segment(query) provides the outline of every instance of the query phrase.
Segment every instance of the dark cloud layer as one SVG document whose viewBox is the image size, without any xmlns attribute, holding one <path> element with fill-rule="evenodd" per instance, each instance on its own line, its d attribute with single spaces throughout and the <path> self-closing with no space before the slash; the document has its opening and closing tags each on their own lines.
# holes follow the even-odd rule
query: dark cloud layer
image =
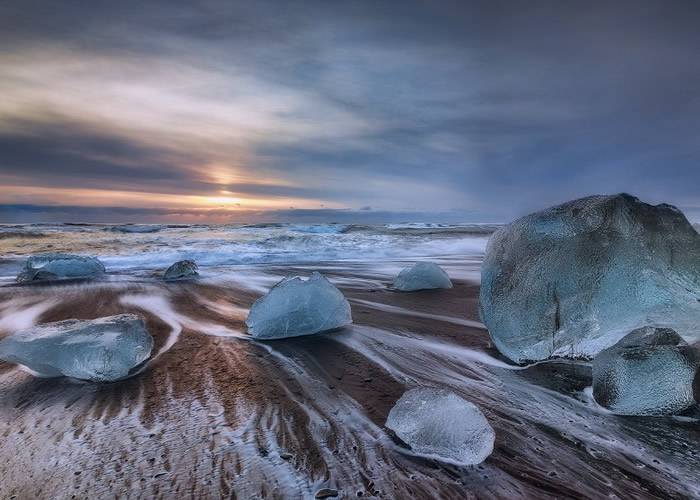
<svg viewBox="0 0 700 500">
<path fill-rule="evenodd" d="M 181 222 L 192 223 L 255 223 L 278 222 L 322 223 L 371 224 L 422 222 L 432 222 L 439 220 L 445 223 L 459 223 L 465 220 L 480 219 L 484 214 L 457 211 L 444 212 L 386 211 L 377 211 L 365 206 L 358 210 L 348 209 L 302 209 L 268 210 L 261 211 L 247 210 L 237 211 L 234 215 L 230 210 L 218 209 L 200 210 L 194 209 L 139 208 L 112 206 L 98 207 L 68 206 L 18 205 L 0 205 L 0 219 L 9 224 L 32 223 L 156 223 L 160 222 L 173 223 Z"/>
<path fill-rule="evenodd" d="M 694 218 L 700 205 L 696 187 L 700 181 L 700 60 L 700 7 L 696 2 L 632 1 L 607 2 L 515 1 L 245 2 L 204 1 L 102 2 L 14 0 L 0 4 L 0 42 L 8 55 L 0 59 L 0 87 L 7 102 L 0 106 L 0 179 L 7 185 L 151 192 L 163 195 L 213 197 L 227 191 L 243 198 L 242 210 L 253 210 L 246 200 L 270 200 L 271 218 L 300 216 L 279 210 L 279 203 L 317 207 L 322 204 L 354 208 L 373 206 L 372 217 L 394 219 L 390 214 L 496 220 L 507 219 L 539 207 L 582 195 L 628 191 L 650 202 L 674 202 Z M 56 208 L 37 211 L 21 208 L 12 188 L 0 192 L 0 219 L 16 221 L 21 213 L 56 218 Z M 106 200 L 104 208 L 92 210 L 90 217 L 172 217 L 172 206 L 147 213 L 115 211 Z M 207 175 L 218 167 L 237 175 Z M 80 203 L 56 198 L 58 204 Z"/>
</svg>

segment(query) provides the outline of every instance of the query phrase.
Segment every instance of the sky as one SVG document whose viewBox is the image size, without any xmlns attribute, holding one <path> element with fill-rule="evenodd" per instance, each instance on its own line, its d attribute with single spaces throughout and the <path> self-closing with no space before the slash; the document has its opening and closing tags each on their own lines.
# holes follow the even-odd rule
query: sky
<svg viewBox="0 0 700 500">
<path fill-rule="evenodd" d="M 676 204 L 694 221 L 700 218 L 700 3 L 680 1 L 445 1 L 441 0 L 367 1 L 166 0 L 74 1 L 5 0 L 0 11 L 0 222 L 218 222 L 303 220 L 377 222 L 403 221 L 504 222 L 531 211 L 590 194 L 629 192 L 648 202 Z"/>
</svg>

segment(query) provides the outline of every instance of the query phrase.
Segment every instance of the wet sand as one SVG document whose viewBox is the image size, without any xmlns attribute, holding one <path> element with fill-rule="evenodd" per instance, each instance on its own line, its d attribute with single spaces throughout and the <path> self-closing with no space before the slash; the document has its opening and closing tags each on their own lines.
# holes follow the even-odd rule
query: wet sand
<svg viewBox="0 0 700 500">
<path fill-rule="evenodd" d="M 355 325 L 322 335 L 263 343 L 249 340 L 243 324 L 249 307 L 280 274 L 309 274 L 310 268 L 260 267 L 257 281 L 237 282 L 236 270 L 223 272 L 217 280 L 165 283 L 154 280 L 68 283 L 48 286 L 12 286 L 0 288 L 0 335 L 39 322 L 134 312 L 143 315 L 155 340 L 154 356 L 141 371 L 123 382 L 99 385 L 66 379 L 38 379 L 16 366 L 0 362 L 0 498 L 312 498 L 321 487 L 337 489 L 340 497 L 425 498 L 680 498 L 700 496 L 700 427 L 694 418 L 633 418 L 612 416 L 589 399 L 590 369 L 584 362 L 552 362 L 524 369 L 512 366 L 496 352 L 478 318 L 478 283 L 458 278 L 453 289 L 400 294 L 386 289 L 387 280 L 363 266 L 336 266 L 320 267 L 350 300 Z M 480 466 L 457 467 L 410 455 L 383 427 L 388 412 L 405 389 L 421 385 L 447 386 L 479 405 L 497 433 L 494 453 Z M 471 263 L 463 271 L 466 276 L 479 267 Z"/>
</svg>

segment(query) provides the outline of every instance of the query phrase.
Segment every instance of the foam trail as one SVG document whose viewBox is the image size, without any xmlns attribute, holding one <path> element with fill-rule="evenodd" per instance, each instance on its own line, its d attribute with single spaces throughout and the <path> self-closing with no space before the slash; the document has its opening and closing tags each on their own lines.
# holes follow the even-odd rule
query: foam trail
<svg viewBox="0 0 700 500">
<path fill-rule="evenodd" d="M 249 312 L 248 308 L 241 307 L 237 305 L 222 301 L 214 301 L 206 299 L 203 295 L 197 295 L 198 302 L 213 311 L 224 316 L 245 320 Z"/>
<path fill-rule="evenodd" d="M 391 313 L 441 321 L 464 326 L 486 330 L 485 324 L 477 321 L 441 315 L 437 315 L 415 311 L 396 306 L 393 306 L 376 302 L 359 299 L 350 298 L 349 301 L 355 303 L 378 310 Z"/>
<path fill-rule="evenodd" d="M 152 359 L 153 360 L 171 348 L 177 341 L 184 327 L 203 334 L 220 337 L 235 337 L 247 339 L 248 336 L 239 331 L 231 329 L 217 323 L 198 321 L 193 319 L 174 310 L 171 303 L 165 297 L 145 294 L 132 294 L 122 296 L 120 302 L 126 305 L 131 305 L 142 309 L 158 317 L 171 327 L 171 332 L 169 337 L 164 345 Z"/>
<path fill-rule="evenodd" d="M 48 310 L 58 304 L 58 300 L 54 299 L 45 300 L 26 307 L 25 306 L 35 301 L 27 298 L 22 299 L 18 298 L 7 302 L 2 309 L 2 313 L 0 316 L 0 330 L 12 332 L 29 328 L 35 325 L 39 317 Z"/>
<path fill-rule="evenodd" d="M 125 305 L 130 305 L 147 311 L 164 321 L 171 328 L 168 338 L 164 344 L 154 356 L 150 359 L 149 364 L 156 360 L 161 355 L 166 352 L 177 342 L 182 331 L 182 325 L 178 319 L 178 314 L 173 310 L 169 301 L 165 298 L 161 296 L 142 294 L 129 294 L 121 297 L 120 302 Z"/>
<path fill-rule="evenodd" d="M 429 352 L 441 355 L 447 355 L 461 362 L 468 361 L 510 370 L 521 370 L 529 367 L 509 364 L 493 357 L 482 351 L 446 343 L 396 334 L 382 329 L 355 325 L 352 330 L 366 339 L 376 341 L 387 347 L 409 348 L 418 352 Z M 356 349 L 360 344 L 353 341 L 353 337 L 337 336 L 336 340 Z M 369 352 L 362 353 L 369 357 L 373 348 L 366 346 Z"/>
<path fill-rule="evenodd" d="M 262 294 L 267 293 L 275 284 L 283 279 L 283 276 L 272 275 L 264 272 L 236 269 L 229 272 L 218 272 L 214 275 L 210 275 L 205 270 L 200 273 L 206 281 L 208 283 L 219 285 L 224 284 L 230 285 L 235 282 L 237 288 L 241 288 Z"/>
</svg>

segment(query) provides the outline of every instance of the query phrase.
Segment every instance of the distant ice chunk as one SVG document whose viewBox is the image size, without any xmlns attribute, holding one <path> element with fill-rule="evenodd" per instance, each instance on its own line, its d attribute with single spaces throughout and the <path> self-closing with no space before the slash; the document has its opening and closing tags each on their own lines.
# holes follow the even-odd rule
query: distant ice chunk
<svg viewBox="0 0 700 500">
<path fill-rule="evenodd" d="M 693 392 L 693 383 L 700 365 L 700 348 L 688 345 L 674 330 L 665 328 L 643 327 L 633 331 L 612 346 L 600 352 L 593 361 L 593 394 L 597 402 L 617 414 L 626 415 L 668 415 L 684 411 L 696 403 Z"/>
<path fill-rule="evenodd" d="M 25 282 L 62 279 L 79 278 L 95 278 L 105 273 L 105 266 L 97 259 L 93 257 L 59 253 L 47 253 L 30 256 L 17 277 L 17 282 Z"/>
<path fill-rule="evenodd" d="M 198 275 L 198 266 L 193 260 L 181 260 L 171 265 L 164 273 L 164 279 L 170 280 L 194 277 Z"/>
<path fill-rule="evenodd" d="M 430 262 L 419 262 L 408 268 L 403 269 L 395 279 L 393 287 L 401 291 L 412 291 L 432 289 L 445 289 L 453 287 L 451 280 L 445 271 L 437 264 Z"/>
<path fill-rule="evenodd" d="M 593 196 L 572 201 L 526 216 L 498 230 L 490 239 L 482 267 L 480 297 L 481 316 L 496 346 L 504 355 L 517 362 L 535 361 L 554 356 L 589 357 L 610 346 L 632 329 L 646 325 L 673 328 L 688 341 L 700 338 L 700 236 L 677 208 L 665 204 L 649 205 L 628 194 Z"/>
<path fill-rule="evenodd" d="M 123 314 L 90 320 L 81 320 L 73 319 L 40 325 L 16 333 L 0 340 L 0 359 L 26 366 L 41 376 L 51 377 L 64 376 L 97 382 L 106 382 L 118 380 L 127 376 L 132 369 L 149 358 L 153 345 L 153 339 L 146 329 L 142 317 L 132 314 Z"/>
<path fill-rule="evenodd" d="M 434 388 L 416 388 L 405 392 L 389 413 L 386 425 L 417 454 L 461 465 L 475 465 L 481 463 L 492 453 L 495 439 L 495 432 L 479 408 L 474 404 L 447 390 Z"/>
<path fill-rule="evenodd" d="M 352 322 L 350 305 L 341 292 L 323 276 L 315 271 L 308 280 L 303 280 L 299 277 L 284 279 L 272 288 L 267 295 L 263 296 L 254 303 L 246 321 L 250 333 L 256 338 L 266 340 L 279 339 L 313 334 L 342 327 Z"/>
<path fill-rule="evenodd" d="M 164 227 L 160 225 L 134 224 L 125 224 L 127 225 L 114 226 L 109 228 L 110 231 L 126 233 L 152 233 L 160 231 Z"/>
</svg>

